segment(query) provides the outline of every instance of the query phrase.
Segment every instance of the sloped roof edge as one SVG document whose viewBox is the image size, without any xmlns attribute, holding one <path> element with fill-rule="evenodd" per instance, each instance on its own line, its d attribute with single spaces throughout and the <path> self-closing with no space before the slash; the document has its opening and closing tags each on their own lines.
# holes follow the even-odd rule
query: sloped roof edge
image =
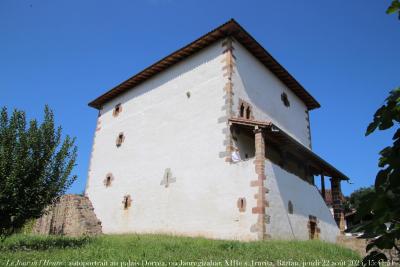
<svg viewBox="0 0 400 267">
<path fill-rule="evenodd" d="M 273 73 L 290 89 L 303 101 L 309 110 L 321 107 L 320 105 L 314 98 L 285 68 L 281 65 L 241 26 L 233 19 L 232 19 L 180 49 L 174 52 L 153 64 L 105 93 L 89 103 L 89 106 L 99 109 L 107 102 L 119 95 L 129 90 L 148 79 L 204 48 L 223 38 L 230 36 L 235 38 L 239 42 L 250 52 Z"/>
<path fill-rule="evenodd" d="M 244 126 L 252 128 L 256 126 L 268 130 L 267 133 L 269 136 L 269 138 L 274 138 L 278 142 L 283 145 L 289 151 L 294 151 L 298 154 L 302 156 L 302 161 L 312 163 L 320 173 L 334 178 L 338 178 L 341 180 L 350 180 L 347 176 L 319 156 L 310 149 L 305 146 L 295 139 L 289 134 L 273 123 L 268 121 L 261 121 L 249 120 L 241 118 L 230 118 L 229 120 L 230 124 Z"/>
</svg>

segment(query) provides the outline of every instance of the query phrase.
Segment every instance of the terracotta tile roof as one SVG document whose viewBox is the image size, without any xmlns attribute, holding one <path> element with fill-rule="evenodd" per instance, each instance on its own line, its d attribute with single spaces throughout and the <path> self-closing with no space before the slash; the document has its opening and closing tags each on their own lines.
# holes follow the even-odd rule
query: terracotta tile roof
<svg viewBox="0 0 400 267">
<path fill-rule="evenodd" d="M 232 19 L 225 23 L 182 48 L 176 51 L 148 67 L 89 103 L 89 106 L 99 109 L 107 102 L 119 95 L 129 90 L 153 76 L 188 57 L 193 54 L 206 47 L 223 38 L 230 36 L 234 38 L 239 42 L 273 73 L 290 89 L 304 102 L 309 110 L 321 107 L 320 105 L 292 75 L 281 65 L 246 31 L 234 20 Z"/>
</svg>

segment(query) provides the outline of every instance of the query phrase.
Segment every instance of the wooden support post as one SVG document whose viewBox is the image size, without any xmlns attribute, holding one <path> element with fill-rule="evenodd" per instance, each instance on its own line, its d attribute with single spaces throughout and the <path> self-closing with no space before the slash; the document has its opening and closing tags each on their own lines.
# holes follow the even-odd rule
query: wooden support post
<svg viewBox="0 0 400 267">
<path fill-rule="evenodd" d="M 312 173 L 310 165 L 308 161 L 306 161 L 304 166 L 304 170 L 305 176 L 307 182 L 313 185 L 315 185 L 314 177 Z"/>
<path fill-rule="evenodd" d="M 325 201 L 326 201 L 326 197 L 325 182 L 325 178 L 323 173 L 321 173 L 321 193 L 324 200 Z"/>
</svg>

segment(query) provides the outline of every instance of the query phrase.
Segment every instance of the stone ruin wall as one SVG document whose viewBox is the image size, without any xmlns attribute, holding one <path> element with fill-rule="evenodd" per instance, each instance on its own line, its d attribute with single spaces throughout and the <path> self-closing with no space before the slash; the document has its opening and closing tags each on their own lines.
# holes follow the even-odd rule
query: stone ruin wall
<svg viewBox="0 0 400 267">
<path fill-rule="evenodd" d="M 94 235 L 101 234 L 102 232 L 101 222 L 96 217 L 91 201 L 87 197 L 78 195 L 64 195 L 53 206 L 49 207 L 46 213 L 42 217 L 37 220 L 33 229 L 33 233 L 37 234 L 52 235 L 50 234 L 59 235 L 73 236 Z"/>
</svg>

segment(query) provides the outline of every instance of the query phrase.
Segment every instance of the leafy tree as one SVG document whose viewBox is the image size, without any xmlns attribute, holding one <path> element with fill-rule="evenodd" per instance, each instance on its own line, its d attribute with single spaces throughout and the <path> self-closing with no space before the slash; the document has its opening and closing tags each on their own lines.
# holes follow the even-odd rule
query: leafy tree
<svg viewBox="0 0 400 267">
<path fill-rule="evenodd" d="M 398 13 L 399 20 L 400 18 L 400 0 L 393 0 L 391 4 L 388 8 L 386 12 L 387 14 L 391 14 Z"/>
<path fill-rule="evenodd" d="M 374 192 L 374 187 L 372 186 L 370 187 L 362 187 L 356 190 L 348 197 L 346 197 L 346 200 L 347 210 L 351 211 L 352 210 L 358 210 L 364 201 L 364 199 Z"/>
<path fill-rule="evenodd" d="M 76 140 L 68 136 L 62 141 L 61 127 L 55 128 L 53 112 L 46 106 L 44 112 L 44 119 L 40 126 L 36 119 L 30 121 L 27 126 L 25 112 L 14 110 L 10 117 L 6 108 L 2 108 L 0 116 L 0 236 L 5 237 L 20 229 L 28 220 L 38 218 L 42 215 L 45 207 L 52 203 L 56 198 L 65 193 L 66 189 L 75 181 L 76 176 L 70 176 L 77 156 L 77 148 L 74 144 Z"/>
<path fill-rule="evenodd" d="M 384 105 L 377 110 L 374 116 L 373 122 L 367 127 L 366 136 L 370 135 L 378 129 L 382 131 L 388 130 L 395 126 L 397 128 L 393 136 L 393 144 L 383 149 L 380 153 L 380 157 L 378 166 L 381 168 L 376 177 L 374 191 L 363 198 L 363 204 L 359 206 L 357 213 L 359 219 L 369 214 L 372 219 L 351 230 L 355 232 L 364 232 L 363 238 L 372 238 L 367 247 L 367 252 L 374 247 L 381 249 L 390 249 L 395 248 L 399 253 L 400 251 L 396 243 L 400 238 L 400 141 L 400 131 L 399 127 L 400 117 L 400 87 L 391 92 Z"/>
</svg>

